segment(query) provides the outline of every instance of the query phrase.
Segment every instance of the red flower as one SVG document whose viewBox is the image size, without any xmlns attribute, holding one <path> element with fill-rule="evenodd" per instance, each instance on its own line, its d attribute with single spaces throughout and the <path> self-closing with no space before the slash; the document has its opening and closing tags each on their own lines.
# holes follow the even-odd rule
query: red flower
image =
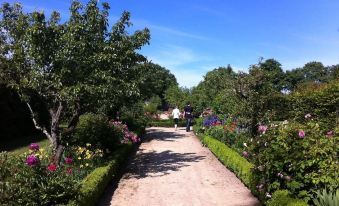
<svg viewBox="0 0 339 206">
<path fill-rule="evenodd" d="M 53 172 L 57 170 L 57 165 L 53 164 L 50 164 L 47 168 L 48 171 Z"/>
</svg>

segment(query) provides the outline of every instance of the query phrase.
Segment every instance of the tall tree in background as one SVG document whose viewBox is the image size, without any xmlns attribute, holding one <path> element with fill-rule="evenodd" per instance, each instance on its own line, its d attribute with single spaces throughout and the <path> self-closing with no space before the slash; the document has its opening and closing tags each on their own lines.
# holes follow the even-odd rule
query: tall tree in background
<svg viewBox="0 0 339 206">
<path fill-rule="evenodd" d="M 6 79 L 7 86 L 15 89 L 26 103 L 31 112 L 33 121 L 38 129 L 42 130 L 52 144 L 54 153 L 53 162 L 58 163 L 65 147 L 62 145 L 60 123 L 62 119 L 68 122 L 68 126 L 64 133 L 72 132 L 76 125 L 80 114 L 87 111 L 96 110 L 106 111 L 110 108 L 123 104 L 124 99 L 132 99 L 139 95 L 139 90 L 135 81 L 135 73 L 134 66 L 147 60 L 136 51 L 149 42 L 150 35 L 148 29 L 137 31 L 130 36 L 125 29 L 131 25 L 129 12 L 124 12 L 118 22 L 109 30 L 108 23 L 109 4 L 102 3 L 103 9 L 99 9 L 96 0 L 91 0 L 85 8 L 79 1 L 73 1 L 70 10 L 71 14 L 69 20 L 62 24 L 60 22 L 60 15 L 54 11 L 48 20 L 42 12 L 36 12 L 25 14 L 20 4 L 11 5 L 6 2 L 1 8 L 0 35 L 1 44 L 0 59 L 6 65 L 1 67 L 2 79 Z M 50 114 L 51 120 L 50 129 L 48 126 L 39 124 L 36 113 L 30 103 L 31 95 L 37 95 L 43 99 Z"/>
</svg>

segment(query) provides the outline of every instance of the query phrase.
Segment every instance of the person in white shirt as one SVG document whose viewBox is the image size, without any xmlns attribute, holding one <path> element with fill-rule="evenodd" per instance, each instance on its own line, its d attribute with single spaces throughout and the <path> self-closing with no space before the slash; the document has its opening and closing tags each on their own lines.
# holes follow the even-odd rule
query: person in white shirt
<svg viewBox="0 0 339 206">
<path fill-rule="evenodd" d="M 177 130 L 178 120 L 179 122 L 180 111 L 177 106 L 176 106 L 174 110 L 172 111 L 172 115 L 174 120 L 175 126 L 175 130 Z"/>
</svg>

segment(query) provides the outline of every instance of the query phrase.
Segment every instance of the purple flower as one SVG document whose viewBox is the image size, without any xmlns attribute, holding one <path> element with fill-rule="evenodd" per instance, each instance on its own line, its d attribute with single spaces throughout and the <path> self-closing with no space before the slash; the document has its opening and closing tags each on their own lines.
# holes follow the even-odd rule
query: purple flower
<svg viewBox="0 0 339 206">
<path fill-rule="evenodd" d="M 65 159 L 65 163 L 68 164 L 72 164 L 73 163 L 73 159 L 69 157 L 66 157 Z"/>
<path fill-rule="evenodd" d="M 299 133 L 298 134 L 300 138 L 304 138 L 305 136 L 305 132 L 303 130 L 299 130 Z"/>
<path fill-rule="evenodd" d="M 39 150 L 40 147 L 39 146 L 37 143 L 31 143 L 29 147 L 30 150 L 34 150 L 35 151 Z"/>
<path fill-rule="evenodd" d="M 334 134 L 334 132 L 332 131 L 328 131 L 326 135 L 328 137 L 332 137 Z"/>
<path fill-rule="evenodd" d="M 264 134 L 265 134 L 266 131 L 268 127 L 265 125 L 259 125 L 258 130 L 260 132 Z"/>
<path fill-rule="evenodd" d="M 33 154 L 31 155 L 29 155 L 26 159 L 26 164 L 31 167 L 35 166 L 39 164 L 39 159 Z"/>
<path fill-rule="evenodd" d="M 311 118 L 311 114 L 309 113 L 305 115 L 305 119 L 307 119 Z"/>
</svg>

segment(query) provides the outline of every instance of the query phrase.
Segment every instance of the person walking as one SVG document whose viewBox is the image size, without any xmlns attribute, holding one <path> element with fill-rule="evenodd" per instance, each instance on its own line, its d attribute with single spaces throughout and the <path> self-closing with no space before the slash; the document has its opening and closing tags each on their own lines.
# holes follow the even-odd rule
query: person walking
<svg viewBox="0 0 339 206">
<path fill-rule="evenodd" d="M 172 111 L 172 115 L 174 120 L 175 126 L 175 130 L 177 130 L 177 126 L 179 121 L 180 111 L 177 106 L 176 106 L 174 110 Z"/>
<path fill-rule="evenodd" d="M 190 130 L 190 128 L 193 116 L 192 111 L 193 113 L 193 109 L 190 104 L 191 103 L 187 103 L 187 104 L 184 109 L 184 116 L 186 120 L 186 132 L 189 132 Z"/>
</svg>

